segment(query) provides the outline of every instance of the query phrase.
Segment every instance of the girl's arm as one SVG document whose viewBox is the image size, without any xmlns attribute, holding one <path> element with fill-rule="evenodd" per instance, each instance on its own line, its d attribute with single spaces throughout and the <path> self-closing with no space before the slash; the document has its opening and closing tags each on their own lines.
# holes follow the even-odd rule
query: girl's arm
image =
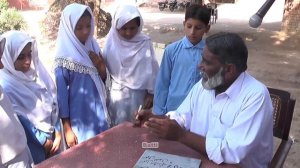
<svg viewBox="0 0 300 168">
<path fill-rule="evenodd" d="M 73 131 L 71 127 L 71 124 L 69 118 L 62 118 L 63 128 L 65 136 L 66 144 L 67 142 L 68 147 L 72 147 L 76 145 L 77 143 L 78 145 L 78 141 L 76 136 Z"/>
</svg>

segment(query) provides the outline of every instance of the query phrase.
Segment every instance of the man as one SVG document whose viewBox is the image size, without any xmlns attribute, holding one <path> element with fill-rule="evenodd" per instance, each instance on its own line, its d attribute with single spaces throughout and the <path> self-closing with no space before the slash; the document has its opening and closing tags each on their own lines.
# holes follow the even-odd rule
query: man
<svg viewBox="0 0 300 168">
<path fill-rule="evenodd" d="M 243 167 L 256 168 L 267 167 L 272 157 L 273 143 L 272 102 L 266 86 L 259 82 L 246 72 L 248 52 L 245 43 L 237 34 L 231 33 L 218 33 L 207 38 L 202 61 L 199 66 L 204 78 L 198 82 L 192 89 L 186 98 L 176 111 L 169 112 L 163 117 L 155 116 L 148 111 L 142 111 L 137 117 L 153 132 L 164 138 L 171 140 L 176 140 L 204 154 L 207 154 L 208 158 L 218 164 L 223 163 L 238 164 Z"/>
</svg>

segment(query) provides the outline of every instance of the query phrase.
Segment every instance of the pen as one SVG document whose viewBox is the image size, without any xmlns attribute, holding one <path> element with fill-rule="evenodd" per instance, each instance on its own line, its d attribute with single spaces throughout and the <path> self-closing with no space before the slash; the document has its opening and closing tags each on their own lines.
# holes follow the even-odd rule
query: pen
<svg viewBox="0 0 300 168">
<path fill-rule="evenodd" d="M 142 109 L 142 105 L 140 105 L 138 109 L 138 110 L 135 120 L 138 120 L 139 114 L 139 113 Z"/>
</svg>

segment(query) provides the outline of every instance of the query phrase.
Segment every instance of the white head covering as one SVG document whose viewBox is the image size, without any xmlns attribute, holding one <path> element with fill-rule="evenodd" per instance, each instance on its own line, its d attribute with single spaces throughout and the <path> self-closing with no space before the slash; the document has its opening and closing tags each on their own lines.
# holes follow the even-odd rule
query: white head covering
<svg viewBox="0 0 300 168">
<path fill-rule="evenodd" d="M 59 29 L 57 39 L 55 59 L 55 63 L 54 67 L 63 67 L 70 70 L 81 73 L 89 74 L 94 82 L 99 94 L 105 113 L 107 121 L 110 125 L 110 122 L 107 111 L 106 106 L 106 93 L 104 84 L 100 78 L 97 70 L 94 66 L 88 55 L 89 51 L 93 51 L 98 54 L 102 52 L 101 51 L 96 41 L 93 37 L 94 31 L 94 17 L 90 7 L 78 3 L 74 3 L 65 7 L 61 15 Z M 87 10 L 91 15 L 91 29 L 90 34 L 84 45 L 79 41 L 74 32 L 77 23 L 83 14 Z"/>
<path fill-rule="evenodd" d="M 6 43 L 4 51 L 2 58 L 2 62 L 5 67 L 0 71 L 0 75 L 2 79 L 0 83 L 4 89 L 5 93 L 9 96 L 12 103 L 14 109 L 16 113 L 25 117 L 29 119 L 33 123 L 35 127 L 45 132 L 53 132 L 54 128 L 53 127 L 57 120 L 58 116 L 58 112 L 56 94 L 56 88 L 50 76 L 43 65 L 39 59 L 38 55 L 38 51 L 35 40 L 34 40 L 26 34 L 22 32 L 18 31 L 9 31 L 3 35 L 6 39 Z M 15 70 L 14 63 L 24 48 L 28 43 L 32 43 L 32 60 L 31 67 L 29 71 L 25 73 Z"/>
<path fill-rule="evenodd" d="M 142 33 L 143 25 L 143 20 L 140 13 L 136 7 L 131 5 L 123 5 L 118 8 L 113 18 L 113 23 L 108 35 L 103 52 L 104 59 L 105 59 L 110 73 L 113 80 L 120 84 L 128 87 L 132 89 L 146 89 L 152 92 L 154 88 L 155 78 L 159 68 L 157 62 L 151 40 L 148 36 Z M 118 32 L 118 29 L 122 28 L 125 24 L 136 17 L 140 17 L 140 25 L 138 29 L 138 32 L 132 39 L 128 40 L 120 36 Z"/>
<path fill-rule="evenodd" d="M 14 158 L 23 151 L 26 147 L 27 146 L 26 142 L 26 136 L 22 126 L 21 125 L 18 121 L 17 117 L 12 108 L 11 104 L 8 99 L 6 95 L 4 95 L 1 85 L 0 88 L 0 134 L 1 132 L 0 141 L 0 165 L 2 162 L 2 164 L 6 163 Z M 3 38 L 0 34 L 0 43 Z M 0 59 L 1 57 L 3 55 L 0 55 Z"/>
</svg>

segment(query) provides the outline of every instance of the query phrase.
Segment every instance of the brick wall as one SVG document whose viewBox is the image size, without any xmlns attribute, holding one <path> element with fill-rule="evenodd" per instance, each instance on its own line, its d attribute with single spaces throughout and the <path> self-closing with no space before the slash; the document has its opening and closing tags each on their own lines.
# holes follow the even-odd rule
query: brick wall
<svg viewBox="0 0 300 168">
<path fill-rule="evenodd" d="M 282 30 L 285 32 L 300 32 L 300 0 L 286 0 L 285 2 L 284 17 L 283 15 Z"/>
<path fill-rule="evenodd" d="M 9 6 L 9 7 L 13 7 L 19 10 L 24 9 L 29 9 L 29 0 L 8 0 Z"/>
</svg>

